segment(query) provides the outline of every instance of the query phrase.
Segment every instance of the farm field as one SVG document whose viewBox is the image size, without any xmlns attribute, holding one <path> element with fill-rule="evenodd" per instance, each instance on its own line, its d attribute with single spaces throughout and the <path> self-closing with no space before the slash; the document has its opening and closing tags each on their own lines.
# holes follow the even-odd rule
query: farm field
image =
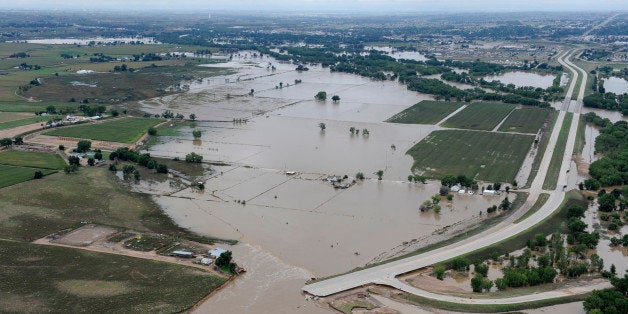
<svg viewBox="0 0 628 314">
<path fill-rule="evenodd" d="M 43 175 L 48 175 L 56 172 L 55 170 L 45 169 L 37 169 L 22 167 L 16 167 L 12 166 L 0 165 L 0 188 L 9 186 L 30 180 L 34 178 L 35 171 L 41 171 Z"/>
<path fill-rule="evenodd" d="M 408 150 L 407 154 L 413 157 L 414 161 L 412 170 L 416 172 L 422 172 L 429 177 L 438 178 L 448 174 L 458 175 L 462 174 L 479 180 L 501 182 L 512 182 L 516 175 L 532 143 L 534 137 L 530 135 L 511 134 L 457 130 L 441 130 L 433 132 L 420 142 Z"/>
<path fill-rule="evenodd" d="M 121 119 L 109 120 L 95 123 L 57 129 L 44 133 L 45 135 L 69 137 L 106 141 L 125 143 L 133 143 L 143 136 L 147 132 L 149 128 L 163 121 L 159 119 L 133 118 L 125 118 Z"/>
<path fill-rule="evenodd" d="M 36 123 L 43 123 L 55 118 L 58 118 L 58 116 L 34 116 L 27 118 L 23 119 L 4 122 L 0 122 L 0 130 L 10 129 L 13 128 L 25 125 Z"/>
<path fill-rule="evenodd" d="M 478 102 L 470 105 L 443 123 L 442 124 L 443 127 L 467 129 L 480 130 L 493 130 L 516 106 L 512 104 L 498 103 Z"/>
<path fill-rule="evenodd" d="M 59 170 L 64 168 L 65 164 L 64 160 L 59 156 L 53 153 L 37 152 L 10 150 L 0 152 L 0 165 L 5 165 L 25 167 Z"/>
<path fill-rule="evenodd" d="M 398 113 L 386 120 L 386 122 L 409 124 L 434 124 L 440 121 L 462 106 L 462 103 L 450 102 L 429 101 L 424 100 Z"/>
<path fill-rule="evenodd" d="M 0 262 L 3 266 L 0 270 L 0 276 L 4 279 L 0 283 L 0 307 L 3 311 L 33 313 L 58 312 L 183 312 L 226 281 L 225 277 L 220 277 L 199 269 L 163 262 L 110 254 L 92 252 L 71 248 L 47 246 L 14 241 L 0 240 Z"/>
<path fill-rule="evenodd" d="M 498 130 L 501 131 L 510 132 L 529 133 L 536 134 L 538 131 L 548 119 L 551 109 L 540 108 L 536 107 L 524 107 L 515 110 L 511 113 Z"/>
</svg>

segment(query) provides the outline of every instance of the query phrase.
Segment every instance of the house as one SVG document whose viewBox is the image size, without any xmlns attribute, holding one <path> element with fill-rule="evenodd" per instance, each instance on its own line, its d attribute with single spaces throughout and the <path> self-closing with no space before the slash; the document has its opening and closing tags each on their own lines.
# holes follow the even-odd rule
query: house
<svg viewBox="0 0 628 314">
<path fill-rule="evenodd" d="M 223 253 L 227 252 L 228 251 L 220 248 L 216 248 L 214 249 L 208 251 L 208 252 L 212 257 L 217 258 Z"/>
<path fill-rule="evenodd" d="M 458 192 L 460 190 L 460 186 L 456 185 L 452 186 L 450 190 L 453 192 Z"/>
<path fill-rule="evenodd" d="M 495 190 L 491 190 L 485 189 L 484 191 L 483 189 L 483 194 L 486 195 L 496 195 L 497 193 L 497 191 Z"/>
<path fill-rule="evenodd" d="M 337 176 L 333 175 L 335 176 L 328 176 L 325 180 L 328 182 L 337 182 L 341 181 L 341 178 Z"/>
</svg>

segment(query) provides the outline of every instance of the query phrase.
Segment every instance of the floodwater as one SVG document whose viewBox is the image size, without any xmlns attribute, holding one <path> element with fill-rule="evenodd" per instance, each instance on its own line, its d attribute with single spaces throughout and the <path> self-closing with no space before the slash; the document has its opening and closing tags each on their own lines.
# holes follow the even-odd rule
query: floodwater
<svg viewBox="0 0 628 314">
<path fill-rule="evenodd" d="M 586 107 L 582 107 L 582 109 L 581 113 L 584 114 L 591 112 L 593 112 L 600 117 L 609 119 L 610 121 L 614 123 L 620 121 L 625 120 L 627 119 L 621 115 L 623 114 L 619 111 L 609 110 L 594 108 Z"/>
<path fill-rule="evenodd" d="M 621 94 L 628 93 L 628 82 L 626 79 L 617 77 L 610 77 L 603 80 L 604 82 L 604 87 L 606 91 L 607 92 L 611 92 L 617 94 Z"/>
<path fill-rule="evenodd" d="M 607 222 L 603 225 L 601 225 L 602 222 L 599 218 L 598 205 L 596 201 L 595 202 L 591 202 L 585 213 L 583 220 L 588 226 L 587 231 L 590 232 L 596 230 L 600 231 L 601 236 L 598 244 L 595 250 L 589 250 L 588 254 L 598 254 L 604 261 L 604 269 L 608 271 L 613 263 L 616 267 L 617 274 L 624 274 L 628 269 L 628 263 L 626 263 L 628 256 L 628 247 L 618 246 L 614 247 L 610 246 L 610 237 L 617 237 L 621 238 L 623 234 L 628 233 L 628 225 L 625 225 L 616 232 L 608 230 L 606 226 Z"/>
<path fill-rule="evenodd" d="M 230 73 L 189 83 L 189 91 L 142 102 L 142 109 L 153 114 L 168 110 L 186 115 L 193 113 L 199 117 L 193 128 L 202 131 L 201 140 L 194 140 L 191 127 L 184 127 L 178 136 L 161 138 L 162 142 L 148 149 L 152 156 L 181 157 L 192 151 L 203 156 L 205 161 L 220 161 L 223 166 L 212 166 L 213 173 L 205 177 L 205 191 L 189 188 L 178 191 L 166 183 L 144 183 L 140 188 L 148 191 L 177 224 L 196 232 L 219 238 L 237 239 L 242 243 L 232 247 L 235 260 L 250 271 L 208 300 L 199 311 L 205 311 L 218 306 L 237 313 L 277 312 L 284 313 L 317 311 L 313 304 L 306 303 L 299 290 L 308 278 L 332 275 L 411 250 L 427 240 L 444 239 L 450 230 L 477 223 L 486 218 L 486 208 L 499 203 L 505 196 L 455 195 L 452 203 L 442 199 L 440 213 L 419 211 L 419 205 L 439 192 L 440 183 L 417 184 L 405 182 L 413 161 L 405 152 L 439 126 L 386 124 L 382 121 L 429 96 L 409 91 L 400 83 L 376 81 L 344 73 L 333 73 L 319 66 L 308 65 L 309 71 L 297 72 L 294 65 L 244 52 L 235 55 L 232 61 L 207 66 L 226 69 Z M 323 179 L 330 175 L 348 176 L 349 184 L 358 171 L 368 178 L 345 189 L 336 189 Z M 320 90 L 342 97 L 339 102 L 313 100 L 314 96 Z M 369 135 L 351 135 L 349 127 L 369 130 Z M 378 181 L 374 172 L 384 170 L 384 180 Z M 326 128 L 321 130 L 318 123 L 325 123 Z"/>
<path fill-rule="evenodd" d="M 513 84 L 518 87 L 529 86 L 535 87 L 546 88 L 551 87 L 556 76 L 552 75 L 543 75 L 535 73 L 519 71 L 511 71 L 499 75 L 493 76 L 488 76 L 483 78 L 488 82 L 495 80 L 500 81 L 505 84 Z"/>
<path fill-rule="evenodd" d="M 600 133 L 599 128 L 591 124 L 587 123 L 585 127 L 585 143 L 581 154 L 583 162 L 590 164 L 595 161 L 600 157 L 595 155 L 595 140 Z"/>
<path fill-rule="evenodd" d="M 36 39 L 32 39 L 20 41 L 21 42 L 33 43 L 38 44 L 69 44 L 86 45 L 93 41 L 97 43 L 105 43 L 120 42 L 127 43 L 139 41 L 145 44 L 157 44 L 158 42 L 154 41 L 154 38 L 150 37 L 93 37 L 89 38 L 58 38 Z"/>
<path fill-rule="evenodd" d="M 386 46 L 367 46 L 364 48 L 366 52 L 373 50 L 383 52 L 397 60 L 403 59 L 419 61 L 424 61 L 429 59 L 424 55 L 418 52 L 412 51 L 397 51 L 394 47 Z"/>
</svg>

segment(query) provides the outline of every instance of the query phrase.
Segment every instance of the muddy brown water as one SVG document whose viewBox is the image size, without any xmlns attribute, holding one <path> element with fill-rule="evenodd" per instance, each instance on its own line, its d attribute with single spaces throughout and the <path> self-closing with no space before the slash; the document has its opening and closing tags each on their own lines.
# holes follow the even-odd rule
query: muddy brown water
<svg viewBox="0 0 628 314">
<path fill-rule="evenodd" d="M 485 77 L 484 79 L 489 82 L 495 80 L 500 81 L 505 84 L 513 84 L 518 87 L 529 86 L 535 87 L 546 88 L 552 86 L 553 80 L 557 77 L 553 75 L 543 75 L 535 73 L 526 72 L 520 71 L 511 71 L 498 75 Z"/>
<path fill-rule="evenodd" d="M 178 190 L 165 181 L 156 183 L 142 182 L 137 188 L 153 195 L 154 200 L 180 225 L 193 231 L 215 237 L 240 240 L 239 245 L 224 247 L 233 251 L 235 261 L 248 269 L 247 273 L 211 298 L 198 309 L 201 313 L 217 307 L 233 313 L 309 313 L 321 310 L 302 296 L 300 289 L 307 279 L 345 272 L 379 258 L 398 254 L 404 243 L 417 239 L 446 237 L 437 233 L 450 225 L 468 224 L 486 218 L 478 213 L 501 201 L 504 196 L 491 197 L 455 194 L 453 202 L 441 201 L 442 213 L 420 212 L 419 205 L 439 191 L 440 183 L 417 184 L 405 182 L 413 161 L 405 152 L 438 127 L 431 125 L 401 125 L 381 122 L 389 117 L 429 96 L 411 92 L 396 82 L 382 82 L 342 73 L 333 73 L 319 66 L 310 66 L 310 71 L 297 73 L 293 65 L 242 53 L 229 62 L 209 66 L 228 68 L 238 72 L 189 83 L 189 92 L 142 101 L 143 110 L 160 114 L 165 109 L 184 114 L 195 113 L 199 119 L 194 128 L 202 131 L 202 139 L 194 141 L 191 127 L 183 127 L 179 136 L 161 138 L 161 142 L 148 150 L 152 155 L 183 158 L 187 153 L 194 152 L 203 155 L 205 161 L 224 161 L 228 166 L 212 166 L 214 173 L 205 176 L 205 191 L 190 188 Z M 368 179 L 345 189 L 336 189 L 322 179 L 329 175 L 352 176 L 362 171 Z M 316 101 L 312 98 L 320 90 L 326 90 L 329 98 L 336 93 L 342 99 L 337 103 Z M 370 136 L 350 135 L 349 127 L 370 130 Z M 384 181 L 378 181 L 374 172 L 384 169 Z M 247 123 L 233 123 L 232 119 L 247 119 Z M 327 124 L 324 132 L 318 128 L 321 122 Z M 285 171 L 295 171 L 296 175 L 287 175 Z M 267 64 L 277 67 L 273 72 Z M 303 80 L 295 86 L 294 79 Z"/>
</svg>

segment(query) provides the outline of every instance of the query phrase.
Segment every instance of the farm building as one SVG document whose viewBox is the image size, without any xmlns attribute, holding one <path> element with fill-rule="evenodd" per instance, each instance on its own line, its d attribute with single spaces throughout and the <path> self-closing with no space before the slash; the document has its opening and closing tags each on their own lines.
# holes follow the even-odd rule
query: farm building
<svg viewBox="0 0 628 314">
<path fill-rule="evenodd" d="M 195 257 L 194 253 L 192 252 L 180 250 L 176 250 L 170 253 L 172 254 L 170 255 L 174 256 L 186 258 L 191 258 Z"/>
<path fill-rule="evenodd" d="M 217 258 L 223 253 L 228 252 L 225 250 L 220 248 L 216 248 L 214 249 L 208 251 L 208 252 L 212 257 Z"/>
</svg>

